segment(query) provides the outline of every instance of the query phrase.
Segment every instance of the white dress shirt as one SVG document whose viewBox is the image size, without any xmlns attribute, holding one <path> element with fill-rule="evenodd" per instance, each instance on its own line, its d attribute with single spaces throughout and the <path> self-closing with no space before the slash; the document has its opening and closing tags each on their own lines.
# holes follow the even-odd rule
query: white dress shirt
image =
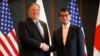
<svg viewBox="0 0 100 56">
<path fill-rule="evenodd" d="M 68 30 L 69 30 L 70 22 L 66 25 L 62 25 L 62 29 L 63 33 L 62 31 L 63 39 L 63 44 L 65 45 L 67 40 Z"/>
</svg>

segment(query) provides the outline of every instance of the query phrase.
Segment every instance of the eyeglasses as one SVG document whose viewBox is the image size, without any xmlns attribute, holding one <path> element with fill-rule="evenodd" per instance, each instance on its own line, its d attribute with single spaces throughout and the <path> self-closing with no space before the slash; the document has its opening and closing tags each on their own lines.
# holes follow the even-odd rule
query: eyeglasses
<svg viewBox="0 0 100 56">
<path fill-rule="evenodd" d="M 69 16 L 69 14 L 61 14 L 60 17 L 65 17 Z"/>
</svg>

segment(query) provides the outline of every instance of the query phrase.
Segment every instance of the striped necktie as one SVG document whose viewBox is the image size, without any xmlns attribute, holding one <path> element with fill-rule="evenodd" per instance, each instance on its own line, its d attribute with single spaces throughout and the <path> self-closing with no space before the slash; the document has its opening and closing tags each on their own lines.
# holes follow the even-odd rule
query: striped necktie
<svg viewBox="0 0 100 56">
<path fill-rule="evenodd" d="M 36 21 L 35 23 L 37 26 L 42 37 L 44 37 L 44 33 L 43 28 L 39 21 Z"/>
</svg>

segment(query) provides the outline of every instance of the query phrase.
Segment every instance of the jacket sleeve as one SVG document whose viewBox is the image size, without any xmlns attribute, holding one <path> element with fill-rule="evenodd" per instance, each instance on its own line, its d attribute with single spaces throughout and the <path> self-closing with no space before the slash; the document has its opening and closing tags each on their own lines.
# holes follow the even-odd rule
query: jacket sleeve
<svg viewBox="0 0 100 56">
<path fill-rule="evenodd" d="M 54 31 L 53 34 L 52 40 L 52 44 L 49 49 L 50 52 L 52 52 L 56 51 L 56 31 Z"/>
</svg>

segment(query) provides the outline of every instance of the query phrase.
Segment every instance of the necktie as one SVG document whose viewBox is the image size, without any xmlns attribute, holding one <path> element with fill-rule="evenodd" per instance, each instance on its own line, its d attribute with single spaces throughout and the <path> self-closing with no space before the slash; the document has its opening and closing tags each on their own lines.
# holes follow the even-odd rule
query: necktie
<svg viewBox="0 0 100 56">
<path fill-rule="evenodd" d="M 68 28 L 67 27 L 63 27 L 63 43 L 65 46 L 67 37 L 68 32 Z"/>
<path fill-rule="evenodd" d="M 44 37 L 44 32 L 42 27 L 40 23 L 38 22 L 40 21 L 36 21 L 35 23 L 37 26 L 42 37 Z"/>
</svg>

